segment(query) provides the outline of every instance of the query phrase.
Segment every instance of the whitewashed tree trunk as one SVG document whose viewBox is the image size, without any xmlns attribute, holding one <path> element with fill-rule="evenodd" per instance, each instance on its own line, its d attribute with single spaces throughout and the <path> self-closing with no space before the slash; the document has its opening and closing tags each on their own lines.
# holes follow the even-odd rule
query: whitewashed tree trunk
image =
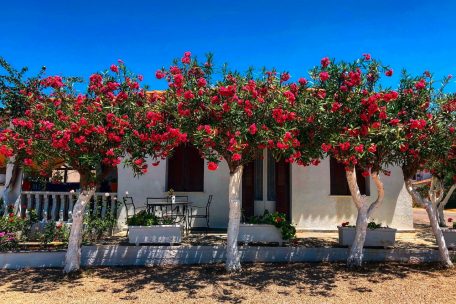
<svg viewBox="0 0 456 304">
<path fill-rule="evenodd" d="M 449 267 L 453 267 L 445 241 L 442 231 L 438 223 L 437 215 L 435 205 L 431 201 L 424 198 L 412 187 L 412 182 L 409 178 L 406 182 L 406 187 L 408 192 L 420 206 L 424 207 L 428 215 L 432 230 L 436 239 L 441 259 L 444 266 Z M 434 185 L 434 181 L 431 185 L 430 196 L 436 195 L 432 193 L 435 183 Z"/>
<path fill-rule="evenodd" d="M 3 205 L 3 210 L 5 210 L 5 216 L 7 216 L 6 210 L 8 205 L 14 205 L 14 213 L 18 213 L 20 206 L 20 199 L 22 183 L 23 173 L 22 168 L 15 162 L 14 157 L 11 159 L 11 163 L 8 163 L 6 172 L 4 189 L 2 194 L 4 206 Z"/>
<path fill-rule="evenodd" d="M 68 247 L 65 259 L 64 273 L 68 273 L 80 270 L 81 248 L 82 239 L 83 233 L 83 222 L 84 218 L 85 208 L 89 203 L 95 192 L 95 187 L 87 190 L 82 190 L 73 208 L 72 219 L 72 223 L 69 240 Z"/>
<path fill-rule="evenodd" d="M 350 250 L 349 256 L 347 260 L 347 266 L 351 268 L 354 267 L 359 267 L 362 265 L 363 255 L 363 249 L 366 237 L 368 221 L 369 218 L 377 207 L 383 202 L 384 194 L 384 189 L 383 184 L 380 179 L 377 172 L 372 172 L 372 178 L 376 186 L 378 194 L 377 198 L 373 203 L 369 205 L 366 195 L 361 195 L 357 182 L 356 171 L 354 167 L 347 171 L 346 172 L 346 176 L 353 201 L 358 211 L 357 217 L 355 238 Z"/>
<path fill-rule="evenodd" d="M 238 246 L 238 238 L 239 228 L 241 216 L 241 202 L 240 195 L 242 176 L 243 167 L 239 166 L 232 174 L 230 171 L 229 192 L 229 218 L 227 234 L 227 238 L 226 261 L 225 267 L 228 272 L 235 272 L 241 270 L 240 257 Z"/>
<path fill-rule="evenodd" d="M 453 193 L 456 188 L 456 184 L 453 184 L 447 193 L 444 199 L 439 202 L 438 201 L 437 208 L 438 214 L 437 212 L 440 227 L 447 227 L 447 224 L 445 220 L 444 213 L 444 209 L 447 204 Z M 443 188 L 442 191 L 444 191 Z"/>
</svg>

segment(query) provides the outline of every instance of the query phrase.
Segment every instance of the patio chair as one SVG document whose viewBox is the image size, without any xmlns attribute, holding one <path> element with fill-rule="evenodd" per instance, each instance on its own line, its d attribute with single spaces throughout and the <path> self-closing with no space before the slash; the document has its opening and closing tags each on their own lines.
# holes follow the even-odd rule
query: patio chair
<svg viewBox="0 0 456 304">
<path fill-rule="evenodd" d="M 136 213 L 136 207 L 131 196 L 127 196 L 123 197 L 123 203 L 126 209 L 126 219 L 127 219 L 135 215 Z M 132 206 L 133 208 L 133 214 L 131 215 L 129 215 L 129 207 Z"/>
<path fill-rule="evenodd" d="M 210 212 L 210 206 L 212 202 L 213 198 L 213 195 L 209 195 L 208 200 L 206 204 L 206 206 L 194 206 L 190 207 L 189 220 L 190 222 L 192 219 L 203 218 L 201 219 L 206 219 L 206 234 L 207 234 L 210 227 L 209 228 Z M 202 213 L 199 213 L 198 210 L 203 210 L 206 212 Z M 196 213 L 193 212 L 196 211 Z"/>
</svg>

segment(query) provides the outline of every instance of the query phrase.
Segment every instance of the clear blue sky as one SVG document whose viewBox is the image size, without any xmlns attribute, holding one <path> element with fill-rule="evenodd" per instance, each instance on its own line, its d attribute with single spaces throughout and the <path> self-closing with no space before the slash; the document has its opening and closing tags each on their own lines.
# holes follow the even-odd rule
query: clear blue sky
<svg viewBox="0 0 456 304">
<path fill-rule="evenodd" d="M 266 66 L 289 71 L 295 80 L 300 76 L 306 76 L 308 70 L 325 55 L 351 61 L 366 52 L 392 66 L 397 73 L 404 67 L 419 74 L 427 68 L 440 76 L 456 73 L 456 1 L 381 1 L 271 1 L 267 0 L 245 1 L 219 1 L 215 0 L 197 1 L 84 1 L 5 1 L 0 6 L 0 54 L 16 67 L 29 66 L 35 72 L 43 65 L 47 66 L 49 74 L 56 74 L 89 76 L 92 72 L 106 68 L 121 57 L 132 70 L 145 76 L 145 82 L 156 88 L 163 88 L 166 84 L 153 78 L 156 69 L 170 64 L 173 58 L 181 56 L 184 51 L 189 51 L 201 58 L 206 52 L 214 52 L 216 65 L 227 61 L 234 68 L 245 70 L 249 66 L 261 67 Z"/>
</svg>

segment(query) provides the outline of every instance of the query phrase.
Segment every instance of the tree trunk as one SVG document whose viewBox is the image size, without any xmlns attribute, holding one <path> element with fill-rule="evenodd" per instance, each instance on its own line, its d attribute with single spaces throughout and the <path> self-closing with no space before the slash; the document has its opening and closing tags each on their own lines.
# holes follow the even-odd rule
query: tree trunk
<svg viewBox="0 0 456 304">
<path fill-rule="evenodd" d="M 450 198 L 451 198 L 452 194 L 456 188 L 456 184 L 453 184 L 447 193 L 444 199 L 438 203 L 437 208 L 438 214 L 437 212 L 440 227 L 447 227 L 447 224 L 445 220 L 444 213 L 444 209 Z"/>
<path fill-rule="evenodd" d="M 22 173 L 22 168 L 12 159 L 13 162 L 7 165 L 5 186 L 2 194 L 3 200 L 3 205 L 4 203 L 3 210 L 5 210 L 4 216 L 8 216 L 6 212 L 8 205 L 14 205 L 14 213 L 16 214 L 19 210 L 20 198 L 21 194 L 22 178 L 23 174 Z"/>
<path fill-rule="evenodd" d="M 347 260 L 347 267 L 352 268 L 361 267 L 363 259 L 363 249 L 366 237 L 367 231 L 368 220 L 376 208 L 383 202 L 384 194 L 384 189 L 383 184 L 380 179 L 377 172 L 372 172 L 372 178 L 376 186 L 378 194 L 376 201 L 369 205 L 366 196 L 361 194 L 357 182 L 355 166 L 346 172 L 347 180 L 353 201 L 354 202 L 358 212 L 357 217 L 355 238 L 350 250 L 349 256 Z"/>
<path fill-rule="evenodd" d="M 240 194 L 242 175 L 243 167 L 239 166 L 234 172 L 230 172 L 229 191 L 229 220 L 227 234 L 227 241 L 226 262 L 225 267 L 228 272 L 235 272 L 241 270 L 240 257 L 238 249 L 238 237 L 241 214 L 241 205 Z"/>
<path fill-rule="evenodd" d="M 432 202 L 424 198 L 412 187 L 412 182 L 409 178 L 406 182 L 406 187 L 409 193 L 414 199 L 418 204 L 425 208 L 428 215 L 432 230 L 436 239 L 436 243 L 437 243 L 441 259 L 444 266 L 449 267 L 449 268 L 454 266 L 450 259 L 448 249 L 445 242 L 440 226 L 439 226 L 436 212 L 435 207 Z M 432 191 L 432 185 L 431 188 Z"/>
<path fill-rule="evenodd" d="M 85 210 L 86 207 L 90 202 L 95 192 L 95 187 L 86 188 L 87 182 L 87 176 L 80 173 L 81 179 L 81 191 L 75 204 L 73 208 L 72 219 L 72 224 L 69 239 L 67 251 L 65 256 L 65 260 L 64 273 L 68 273 L 80 270 L 81 246 L 83 234 L 83 225 Z"/>
</svg>

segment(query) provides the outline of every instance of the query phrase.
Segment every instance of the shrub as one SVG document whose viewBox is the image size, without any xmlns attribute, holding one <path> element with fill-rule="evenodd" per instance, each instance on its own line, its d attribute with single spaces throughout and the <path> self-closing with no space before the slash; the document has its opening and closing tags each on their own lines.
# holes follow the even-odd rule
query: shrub
<svg viewBox="0 0 456 304">
<path fill-rule="evenodd" d="M 283 240 L 289 240 L 295 238 L 296 234 L 296 228 L 290 223 L 286 219 L 286 215 L 282 213 L 275 212 L 271 213 L 266 209 L 262 216 L 254 216 L 249 219 L 247 223 L 254 224 L 268 224 L 273 225 L 279 229 L 280 229 L 282 236 Z"/>
<path fill-rule="evenodd" d="M 145 226 L 158 225 L 159 221 L 157 217 L 156 216 L 152 214 L 148 214 L 145 210 L 139 212 L 127 220 L 127 224 L 130 226 Z"/>
<path fill-rule="evenodd" d="M 43 245 L 46 245 L 52 242 L 62 242 L 67 245 L 69 237 L 70 231 L 70 230 L 67 226 L 62 223 L 57 223 L 54 221 L 50 221 L 45 226 L 41 241 Z"/>
<path fill-rule="evenodd" d="M 16 237 L 15 233 L 10 232 L 0 231 L 0 252 L 12 251 L 13 250 L 17 249 L 18 245 L 18 241 Z"/>
</svg>

